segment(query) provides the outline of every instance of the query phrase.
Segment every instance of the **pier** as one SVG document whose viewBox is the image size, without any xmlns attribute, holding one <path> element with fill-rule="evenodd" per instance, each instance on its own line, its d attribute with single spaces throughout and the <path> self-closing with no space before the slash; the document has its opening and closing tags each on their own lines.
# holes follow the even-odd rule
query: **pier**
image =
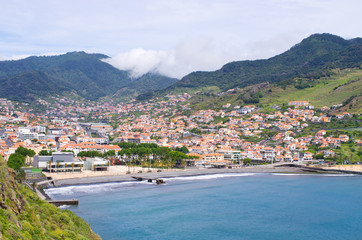
<svg viewBox="0 0 362 240">
<path fill-rule="evenodd" d="M 50 180 L 45 180 L 37 183 L 37 185 L 40 185 L 38 186 L 43 185 L 52 184 L 55 188 L 55 183 L 53 179 L 48 179 Z"/>
<path fill-rule="evenodd" d="M 50 203 L 55 204 L 53 205 L 60 207 L 58 206 L 69 205 L 78 205 L 79 203 L 78 199 L 73 199 L 69 200 L 52 200 L 48 201 Z"/>
<path fill-rule="evenodd" d="M 158 184 L 163 184 L 166 182 L 162 179 L 157 178 L 153 178 L 138 176 L 132 176 L 132 178 L 136 179 L 136 180 L 141 181 L 148 180 L 146 181 L 151 182 L 155 181 Z"/>
</svg>

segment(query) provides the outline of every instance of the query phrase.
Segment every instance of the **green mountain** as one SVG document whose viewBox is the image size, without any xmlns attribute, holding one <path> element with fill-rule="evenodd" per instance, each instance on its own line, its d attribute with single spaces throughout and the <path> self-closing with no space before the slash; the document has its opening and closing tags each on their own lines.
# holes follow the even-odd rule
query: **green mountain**
<svg viewBox="0 0 362 240">
<path fill-rule="evenodd" d="M 358 38 L 347 40 L 337 36 L 329 34 L 314 34 L 293 47 L 289 50 L 281 54 L 266 60 L 244 61 L 238 61 L 229 63 L 225 65 L 219 70 L 211 72 L 194 72 L 184 77 L 178 82 L 172 86 L 166 89 L 166 92 L 175 91 L 186 91 L 196 89 L 215 87 L 221 91 L 238 87 L 242 88 L 247 86 L 264 82 L 276 83 L 300 77 L 305 78 L 317 78 L 331 74 L 330 69 L 340 68 L 340 69 L 360 67 L 362 63 L 362 39 Z"/>
<path fill-rule="evenodd" d="M 289 81 L 274 84 L 262 83 L 231 91 L 227 91 L 220 94 L 205 92 L 197 94 L 191 98 L 189 107 L 194 110 L 207 109 L 220 109 L 229 102 L 233 107 L 251 104 L 266 107 L 270 107 L 276 104 L 280 106 L 286 104 L 290 101 L 301 100 L 309 101 L 313 105 L 318 108 L 335 105 L 342 104 L 343 106 L 333 111 L 333 113 L 347 112 L 352 113 L 361 113 L 362 109 L 362 69 L 358 68 L 352 69 L 336 70 L 331 70 L 331 76 L 316 79 L 304 78 L 299 78 Z"/>
<path fill-rule="evenodd" d="M 0 158 L 0 239 L 21 239 L 25 240 L 36 239 L 76 239 L 83 240 L 90 239 L 97 240 L 101 238 L 94 233 L 86 222 L 68 210 L 61 210 L 55 206 L 41 199 L 32 191 L 15 180 L 16 174 L 13 170 L 7 168 L 6 163 Z"/>
<path fill-rule="evenodd" d="M 22 101 L 31 101 L 39 97 L 43 97 L 56 94 L 60 95 L 67 92 L 73 92 L 86 99 L 95 100 L 101 97 L 113 95 L 119 90 L 126 87 L 128 88 L 132 87 L 137 89 L 137 94 L 149 91 L 149 85 L 157 86 L 156 90 L 165 88 L 173 84 L 176 80 L 155 74 L 143 76 L 139 79 L 134 79 L 130 77 L 128 72 L 119 70 L 102 60 L 109 57 L 101 54 L 88 54 L 84 52 L 72 52 L 62 55 L 56 56 L 30 57 L 25 59 L 14 61 L 0 61 L 0 95 L 11 100 Z"/>
</svg>

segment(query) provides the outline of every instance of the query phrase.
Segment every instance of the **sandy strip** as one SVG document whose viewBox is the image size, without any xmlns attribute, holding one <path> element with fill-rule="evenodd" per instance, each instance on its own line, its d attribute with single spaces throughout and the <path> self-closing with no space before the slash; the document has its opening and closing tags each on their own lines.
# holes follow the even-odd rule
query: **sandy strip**
<svg viewBox="0 0 362 240">
<path fill-rule="evenodd" d="M 149 169 L 147 168 L 137 167 L 117 166 L 110 166 L 108 171 L 97 171 L 99 172 L 91 171 L 76 172 L 58 173 L 53 173 L 43 172 L 47 177 L 51 177 L 54 181 L 56 186 L 75 185 L 85 184 L 102 183 L 110 182 L 131 181 L 136 180 L 130 176 L 140 175 L 138 174 L 148 173 Z M 162 172 L 167 172 L 172 173 L 186 171 L 179 169 L 162 169 Z M 156 173 L 159 169 L 150 168 L 151 173 Z M 130 170 L 130 174 L 126 173 Z M 192 169 L 188 171 L 193 171 Z"/>
<path fill-rule="evenodd" d="M 76 185 L 93 184 L 100 183 L 117 182 L 132 181 L 136 181 L 132 176 L 140 177 L 155 178 L 167 178 L 176 177 L 195 176 L 213 174 L 236 173 L 307 173 L 301 169 L 296 168 L 284 167 L 273 168 L 271 167 L 244 167 L 246 168 L 224 169 L 191 169 L 181 170 L 177 169 L 169 170 L 163 170 L 162 172 L 158 172 L 155 170 L 151 173 L 147 173 L 147 169 L 143 169 L 143 173 L 138 173 L 137 169 L 133 172 L 131 169 L 131 174 L 126 174 L 127 170 L 126 167 L 126 171 L 118 172 L 116 171 L 117 174 L 112 174 L 111 169 L 109 172 L 101 173 L 96 173 L 86 172 L 80 173 L 52 174 L 56 187 L 63 186 Z M 67 177 L 62 176 L 67 174 Z M 143 168 L 139 168 L 140 171 Z"/>
<path fill-rule="evenodd" d="M 362 172 L 362 165 L 334 165 L 336 166 L 326 167 L 324 169 L 332 170 L 331 169 L 335 170 L 339 170 L 350 171 Z"/>
<path fill-rule="evenodd" d="M 162 170 L 162 172 L 158 172 L 157 169 L 151 169 L 152 172 L 148 173 L 148 168 L 134 167 L 129 168 L 126 166 L 110 166 L 109 171 L 100 172 L 88 171 L 84 171 L 80 173 L 46 173 L 46 175 L 53 178 L 56 187 L 60 186 L 77 185 L 114 182 L 135 181 L 135 180 L 132 176 L 146 177 L 151 178 L 165 178 L 176 177 L 195 176 L 211 174 L 238 173 L 308 173 L 304 169 L 292 167 L 274 167 L 271 165 L 260 165 L 258 166 L 253 166 L 240 168 L 226 169 L 185 169 L 187 170 L 179 169 L 174 169 Z M 338 165 L 333 167 L 328 167 L 322 168 L 328 171 L 327 173 L 333 173 L 344 173 L 341 171 L 346 171 L 346 173 L 362 173 L 362 166 L 358 165 Z M 127 174 L 128 170 L 132 173 Z M 332 170 L 338 170 L 335 172 Z"/>
<path fill-rule="evenodd" d="M 143 168 L 139 167 L 132 167 L 128 168 L 127 166 L 110 166 L 108 171 L 87 171 L 77 172 L 57 173 L 43 173 L 48 177 L 52 177 L 52 179 L 56 180 L 71 179 L 80 178 L 99 177 L 112 176 L 123 175 L 127 175 L 128 170 L 129 171 L 133 174 L 137 173 L 140 171 L 146 172 L 148 169 Z M 151 170 L 155 171 L 157 170 L 153 169 Z"/>
</svg>

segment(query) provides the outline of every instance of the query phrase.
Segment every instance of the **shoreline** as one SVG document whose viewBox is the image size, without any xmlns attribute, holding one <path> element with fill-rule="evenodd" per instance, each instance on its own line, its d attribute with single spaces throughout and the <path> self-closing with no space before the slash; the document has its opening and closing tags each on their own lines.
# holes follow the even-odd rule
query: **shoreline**
<svg viewBox="0 0 362 240">
<path fill-rule="evenodd" d="M 352 171 L 337 169 L 332 169 L 298 166 L 253 166 L 249 167 L 226 169 L 196 169 L 174 170 L 168 170 L 160 172 L 140 173 L 137 172 L 129 174 L 113 174 L 92 176 L 88 175 L 81 177 L 71 177 L 72 173 L 69 173 L 66 178 L 53 178 L 54 186 L 49 185 L 44 188 L 52 188 L 69 186 L 86 185 L 117 182 L 134 182 L 138 181 L 132 177 L 160 178 L 164 178 L 187 177 L 217 174 L 240 173 L 269 173 L 312 174 L 352 174 L 361 175 L 361 172 Z M 52 174 L 53 177 L 56 174 Z"/>
</svg>

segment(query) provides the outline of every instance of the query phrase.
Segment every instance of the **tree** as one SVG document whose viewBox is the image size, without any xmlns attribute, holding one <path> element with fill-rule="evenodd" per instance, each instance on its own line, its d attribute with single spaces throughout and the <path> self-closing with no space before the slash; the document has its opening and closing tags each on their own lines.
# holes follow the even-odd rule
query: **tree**
<svg viewBox="0 0 362 240">
<path fill-rule="evenodd" d="M 176 146 L 175 151 L 178 151 L 186 154 L 190 152 L 189 151 L 187 147 L 185 146 L 180 147 L 182 148 L 177 147 Z"/>
<path fill-rule="evenodd" d="M 251 159 L 249 158 L 245 158 L 244 161 L 245 164 L 250 164 L 251 163 Z"/>
<path fill-rule="evenodd" d="M 72 150 L 61 150 L 61 152 L 72 152 L 74 156 L 74 151 Z"/>
<path fill-rule="evenodd" d="M 34 182 L 32 184 L 33 191 L 36 192 L 37 184 L 38 183 Z"/>
<path fill-rule="evenodd" d="M 131 159 L 132 153 L 130 149 L 122 149 L 121 151 L 121 155 L 119 152 L 118 154 L 122 156 L 126 155 L 125 156 L 127 157 L 128 161 L 128 163 L 126 165 L 128 166 L 128 170 L 127 173 L 130 173 L 131 161 Z"/>
<path fill-rule="evenodd" d="M 173 166 L 176 167 L 180 167 L 186 165 L 184 164 L 186 157 L 187 159 L 187 155 L 184 153 L 176 151 L 172 151 L 168 153 L 170 154 L 169 155 Z"/>
<path fill-rule="evenodd" d="M 197 128 L 194 128 L 190 130 L 190 132 L 198 135 L 201 135 L 201 129 Z"/>
<path fill-rule="evenodd" d="M 169 152 L 172 151 L 167 147 L 160 147 L 155 150 L 156 155 L 160 158 L 160 160 L 164 161 L 167 160 Z"/>
<path fill-rule="evenodd" d="M 40 156 L 51 156 L 52 155 L 51 151 L 46 150 L 42 150 L 37 154 Z"/>
<path fill-rule="evenodd" d="M 21 146 L 19 147 L 15 150 L 15 153 L 23 155 L 25 158 L 26 156 L 33 157 L 35 155 L 35 151 L 30 149 L 25 148 Z"/>
<path fill-rule="evenodd" d="M 136 147 L 136 144 L 134 143 L 124 142 L 120 142 L 122 143 L 117 143 L 118 146 L 123 149 L 127 149 Z"/>
<path fill-rule="evenodd" d="M 109 157 L 116 156 L 115 150 L 110 150 L 104 153 L 104 157 Z"/>
<path fill-rule="evenodd" d="M 24 170 L 21 169 L 17 171 L 16 174 L 16 180 L 20 183 L 22 183 L 26 178 L 26 174 Z"/>
<path fill-rule="evenodd" d="M 7 163 L 9 167 L 17 171 L 21 169 L 25 162 L 25 156 L 22 155 L 17 153 L 15 153 L 10 155 Z"/>
</svg>

